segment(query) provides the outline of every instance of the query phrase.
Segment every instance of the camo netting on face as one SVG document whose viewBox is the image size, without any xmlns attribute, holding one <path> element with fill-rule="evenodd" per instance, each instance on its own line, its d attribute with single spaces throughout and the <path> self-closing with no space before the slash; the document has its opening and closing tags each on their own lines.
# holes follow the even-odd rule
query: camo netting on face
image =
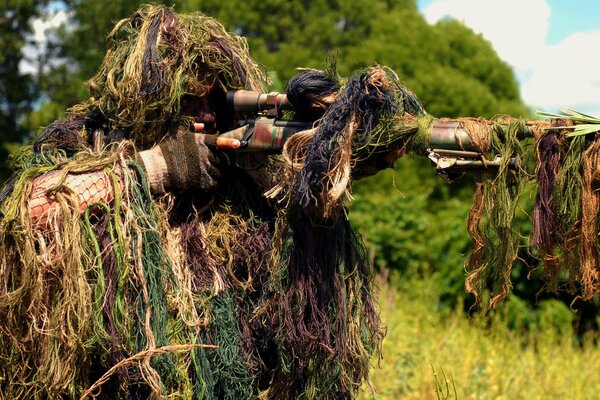
<svg viewBox="0 0 600 400">
<path fill-rule="evenodd" d="M 186 118 L 181 112 L 181 99 L 184 95 L 205 96 L 216 90 L 223 91 L 237 89 L 262 90 L 265 80 L 264 73 L 249 55 L 246 39 L 227 33 L 219 22 L 200 13 L 178 14 L 166 7 L 146 5 L 129 18 L 120 21 L 108 36 L 109 50 L 98 73 L 89 82 L 90 100 L 73 108 L 72 113 L 90 116 L 99 120 L 112 129 L 127 132 L 128 138 L 134 141 L 138 147 L 146 147 L 157 142 L 166 135 L 171 127 L 182 123 Z"/>
</svg>

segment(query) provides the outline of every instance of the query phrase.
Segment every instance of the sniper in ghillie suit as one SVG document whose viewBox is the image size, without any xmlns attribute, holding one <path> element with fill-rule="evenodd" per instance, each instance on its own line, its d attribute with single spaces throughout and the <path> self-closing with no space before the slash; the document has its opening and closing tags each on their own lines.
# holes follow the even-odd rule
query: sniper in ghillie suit
<svg viewBox="0 0 600 400">
<path fill-rule="evenodd" d="M 467 289 L 493 306 L 509 293 L 511 268 L 517 256 L 518 233 L 512 228 L 515 211 L 524 181 L 535 180 L 539 186 L 532 220 L 535 245 L 550 284 L 565 273 L 589 299 L 600 291 L 598 233 L 600 143 L 591 117 L 576 113 L 546 122 L 505 117 L 489 120 L 473 118 L 435 119 L 390 68 L 374 66 L 341 81 L 333 65 L 327 70 L 302 70 L 287 83 L 286 94 L 266 94 L 266 72 L 250 57 L 245 39 L 226 32 L 218 21 L 199 13 L 181 15 L 166 7 L 146 5 L 116 25 L 108 38 L 109 49 L 99 70 L 89 81 L 89 99 L 71 108 L 66 117 L 49 125 L 12 160 L 13 175 L 0 194 L 0 398 L 78 398 L 311 399 L 355 398 L 368 376 L 370 361 L 378 356 L 384 330 L 373 298 L 373 271 L 363 241 L 347 220 L 352 182 L 392 166 L 406 151 L 431 158 L 440 174 L 450 180 L 467 171 L 476 177 L 475 199 L 467 224 L 475 247 L 467 262 Z M 528 174 L 522 161 L 530 155 L 536 158 L 535 172 Z M 536 146 L 523 147 L 524 137 L 534 138 Z M 489 300 L 481 295 L 492 287 Z"/>
</svg>

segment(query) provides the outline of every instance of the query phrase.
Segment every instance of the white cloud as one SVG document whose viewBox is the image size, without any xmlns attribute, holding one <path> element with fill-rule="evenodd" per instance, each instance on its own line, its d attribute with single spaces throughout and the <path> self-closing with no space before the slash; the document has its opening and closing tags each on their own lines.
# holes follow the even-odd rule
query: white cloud
<svg viewBox="0 0 600 400">
<path fill-rule="evenodd" d="M 594 52 L 600 49 L 600 31 L 581 32 L 570 35 L 555 45 L 544 47 L 545 54 L 527 81 L 522 83 L 522 95 L 527 102 L 547 110 L 555 111 L 561 108 L 571 108 L 600 117 L 600 69 Z"/>
<path fill-rule="evenodd" d="M 600 116 L 600 70 L 594 60 L 587 61 L 586 58 L 600 47 L 600 31 L 575 33 L 555 45 L 550 46 L 545 43 L 549 27 L 550 7 L 545 0 L 436 0 L 424 10 L 426 19 L 432 24 L 447 16 L 458 19 L 491 42 L 501 58 L 513 66 L 521 85 L 521 91 L 524 101 L 531 106 L 548 111 L 556 111 L 560 108 L 573 108 L 579 111 Z"/>
<path fill-rule="evenodd" d="M 436 0 L 425 11 L 426 18 L 431 24 L 446 16 L 451 16 L 461 21 L 478 33 L 482 34 L 488 40 L 493 43 L 494 47 L 501 57 L 512 65 L 521 70 L 527 70 L 534 64 L 539 52 L 543 48 L 548 29 L 548 20 L 550 16 L 550 9 L 545 0 Z"/>
<path fill-rule="evenodd" d="M 67 21 L 68 16 L 66 11 L 62 10 L 63 11 L 58 11 L 54 14 L 44 19 L 38 18 L 33 21 L 32 25 L 34 34 L 33 35 L 36 42 L 40 43 L 44 42 L 47 32 L 52 29 L 58 27 Z"/>
</svg>

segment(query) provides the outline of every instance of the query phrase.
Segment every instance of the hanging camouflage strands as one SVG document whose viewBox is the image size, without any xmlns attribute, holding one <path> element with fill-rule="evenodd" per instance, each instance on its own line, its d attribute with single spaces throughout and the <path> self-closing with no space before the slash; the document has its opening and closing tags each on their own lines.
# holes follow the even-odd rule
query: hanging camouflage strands
<svg viewBox="0 0 600 400">
<path fill-rule="evenodd" d="M 383 142 L 384 132 L 395 115 L 423 111 L 413 94 L 400 85 L 390 71 L 379 68 L 373 68 L 351 78 L 322 116 L 317 127 L 306 134 L 301 133 L 290 138 L 284 150 L 289 165 L 282 181 L 266 195 L 277 199 L 287 206 L 279 219 L 275 240 L 281 250 L 276 257 L 286 264 L 276 284 L 283 289 L 275 302 L 281 320 L 278 332 L 283 360 L 289 372 L 280 371 L 272 386 L 273 393 L 286 393 L 280 398 L 318 398 L 336 393 L 343 397 L 356 393 L 360 382 L 367 377 L 369 356 L 378 345 L 382 337 L 370 289 L 371 273 L 366 250 L 347 220 L 343 196 L 349 193 L 352 176 L 378 152 L 389 151 L 390 141 Z M 294 93 L 296 82 L 306 80 L 310 73 L 314 79 L 318 73 L 308 72 L 291 81 L 287 91 Z M 308 356 L 301 358 L 289 357 L 299 350 Z"/>
<path fill-rule="evenodd" d="M 555 217 L 553 223 L 556 228 L 556 241 L 551 243 L 544 257 L 551 260 L 551 265 L 560 263 L 572 279 L 581 283 L 583 298 L 588 300 L 600 294 L 600 227 L 598 216 L 600 209 L 600 129 L 600 119 L 566 109 L 564 115 L 544 114 L 556 118 L 553 128 L 545 136 L 556 136 L 558 144 L 558 160 L 553 190 L 550 199 Z"/>
<path fill-rule="evenodd" d="M 533 234 L 532 243 L 543 265 L 549 288 L 557 291 L 560 281 L 569 291 L 576 291 L 579 284 L 583 298 L 588 299 L 600 295 L 598 282 L 599 250 L 598 197 L 599 193 L 597 149 L 600 120 L 577 113 L 574 115 L 549 115 L 556 118 L 551 123 L 544 121 L 523 121 L 502 117 L 493 121 L 465 118 L 455 120 L 435 119 L 427 115 L 419 117 L 420 123 L 412 138 L 412 148 L 416 153 L 431 156 L 439 146 L 450 153 L 439 152 L 444 156 L 453 157 L 452 151 L 458 151 L 460 161 L 475 164 L 476 188 L 475 199 L 468 220 L 468 230 L 475 248 L 465 264 L 468 274 L 466 288 L 482 302 L 486 293 L 490 295 L 489 304 L 494 306 L 507 296 L 511 286 L 510 277 L 512 266 L 518 255 L 520 233 L 515 227 L 513 221 L 523 185 L 534 177 L 538 188 L 532 219 Z M 533 156 L 538 161 L 534 174 L 529 174 L 519 160 Z M 520 143 L 527 136 L 535 138 L 536 145 L 527 148 Z M 444 170 L 444 164 L 438 164 L 438 170 L 445 174 L 453 172 Z"/>
</svg>

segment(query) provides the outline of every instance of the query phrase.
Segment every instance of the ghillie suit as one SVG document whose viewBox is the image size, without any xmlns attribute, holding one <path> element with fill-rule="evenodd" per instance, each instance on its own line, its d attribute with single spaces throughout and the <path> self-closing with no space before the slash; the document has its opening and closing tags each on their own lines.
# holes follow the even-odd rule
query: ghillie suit
<svg viewBox="0 0 600 400">
<path fill-rule="evenodd" d="M 179 15 L 164 7 L 145 6 L 126 20 L 121 21 L 109 36 L 109 50 L 98 74 L 90 82 L 90 100 L 73 108 L 66 119 L 52 123 L 13 162 L 16 174 L 1 194 L 0 249 L 0 318 L 0 398 L 78 398 L 110 368 L 122 364 L 104 385 L 90 392 L 108 398 L 155 398 L 172 393 L 189 398 L 208 389 L 203 377 L 208 357 L 196 347 L 207 340 L 199 334 L 214 320 L 208 298 L 190 269 L 193 265 L 181 248 L 181 227 L 169 224 L 169 200 L 155 201 L 150 194 L 145 172 L 134 161 L 134 147 L 141 149 L 174 136 L 194 121 L 182 112 L 181 98 L 188 95 L 200 97 L 228 89 L 260 89 L 264 81 L 262 72 L 250 58 L 244 40 L 226 33 L 218 22 L 201 14 Z M 188 179 L 205 203 L 217 182 L 208 173 Z M 196 232 L 204 232 L 209 217 L 204 222 L 198 217 Z M 203 234 L 201 250 L 208 246 L 208 236 Z M 225 327 L 235 335 L 237 325 Z M 223 204 L 214 213 L 226 212 Z"/>
<path fill-rule="evenodd" d="M 289 96 L 298 104 L 297 117 L 321 121 L 316 128 L 297 136 L 306 140 L 290 164 L 278 157 L 265 159 L 262 168 L 245 173 L 236 162 L 207 150 L 199 136 L 188 132 L 196 119 L 185 111 L 184 99 L 207 99 L 218 105 L 227 89 L 261 90 L 263 74 L 249 56 L 243 39 L 227 34 L 217 22 L 200 14 L 180 15 L 165 7 L 146 6 L 118 24 L 109 37 L 110 48 L 98 74 L 90 82 L 90 100 L 73 108 L 67 118 L 51 124 L 13 160 L 15 174 L 0 195 L 0 398 L 185 398 L 230 399 L 353 398 L 367 378 L 370 358 L 382 341 L 382 330 L 372 296 L 372 273 L 363 244 L 347 220 L 343 197 L 349 190 L 353 176 L 369 174 L 390 164 L 377 161 L 393 142 L 401 147 L 403 130 L 390 131 L 395 115 L 421 114 L 420 105 L 390 72 L 377 68 L 360 73 L 341 90 L 333 76 L 316 71 L 305 72 L 290 83 Z M 162 164 L 148 161 L 154 153 L 163 155 Z M 276 202 L 261 195 L 276 184 L 269 194 Z M 218 118 L 212 129 L 220 130 Z"/>
</svg>

